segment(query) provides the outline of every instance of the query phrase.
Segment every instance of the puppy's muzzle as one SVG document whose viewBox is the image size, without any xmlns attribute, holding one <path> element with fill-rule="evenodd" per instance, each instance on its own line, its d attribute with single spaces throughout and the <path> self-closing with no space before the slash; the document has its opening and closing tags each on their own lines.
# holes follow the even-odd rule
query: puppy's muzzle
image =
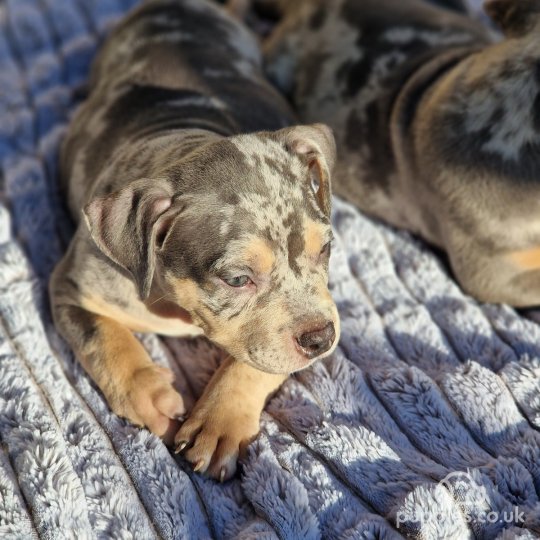
<svg viewBox="0 0 540 540">
<path fill-rule="evenodd" d="M 332 346 L 336 337 L 334 324 L 332 322 L 328 322 L 324 327 L 308 331 L 296 338 L 298 346 L 302 355 L 309 359 L 312 359 L 321 355 L 328 351 Z"/>
</svg>

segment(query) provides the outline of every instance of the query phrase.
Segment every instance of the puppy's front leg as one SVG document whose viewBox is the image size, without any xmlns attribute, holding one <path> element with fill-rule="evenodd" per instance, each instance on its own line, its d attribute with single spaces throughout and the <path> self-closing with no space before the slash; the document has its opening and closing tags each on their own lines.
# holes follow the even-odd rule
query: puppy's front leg
<svg viewBox="0 0 540 540">
<path fill-rule="evenodd" d="M 78 306 L 70 305 L 52 305 L 56 326 L 71 346 L 86 371 L 100 388 L 113 412 L 128 419 L 136 425 L 146 426 L 154 433 L 170 443 L 178 426 L 176 418 L 185 412 L 183 400 L 172 386 L 174 376 L 169 369 L 154 364 L 140 343 L 127 328 L 112 319 L 92 313 Z"/>
<path fill-rule="evenodd" d="M 265 373 L 228 357 L 214 375 L 189 417 L 175 437 L 178 452 L 186 449 L 184 457 L 194 465 L 194 470 L 207 473 L 211 477 L 224 481 L 232 476 L 236 470 L 236 463 L 239 456 L 258 433 L 260 416 L 267 399 L 286 380 L 286 375 L 280 375 Z"/>
</svg>

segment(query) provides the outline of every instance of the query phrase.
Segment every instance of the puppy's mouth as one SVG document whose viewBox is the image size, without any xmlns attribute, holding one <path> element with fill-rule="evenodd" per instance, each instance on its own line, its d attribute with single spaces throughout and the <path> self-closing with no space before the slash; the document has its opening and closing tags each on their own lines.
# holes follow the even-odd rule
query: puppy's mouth
<svg viewBox="0 0 540 540">
<path fill-rule="evenodd" d="M 334 351 L 337 341 L 330 350 L 316 357 L 308 358 L 299 354 L 293 355 L 289 355 L 286 361 L 279 365 L 272 365 L 267 363 L 254 361 L 248 357 L 243 362 L 261 371 L 272 374 L 286 374 L 286 375 L 301 371 L 307 368 L 316 362 L 330 355 Z"/>
<path fill-rule="evenodd" d="M 249 355 L 238 357 L 239 360 L 261 371 L 273 374 L 288 374 L 305 369 L 315 362 L 329 356 L 335 349 L 339 340 L 339 324 L 329 321 L 317 327 L 289 336 L 279 358 L 275 358 L 275 355 L 267 355 L 263 353 L 257 357 Z"/>
</svg>

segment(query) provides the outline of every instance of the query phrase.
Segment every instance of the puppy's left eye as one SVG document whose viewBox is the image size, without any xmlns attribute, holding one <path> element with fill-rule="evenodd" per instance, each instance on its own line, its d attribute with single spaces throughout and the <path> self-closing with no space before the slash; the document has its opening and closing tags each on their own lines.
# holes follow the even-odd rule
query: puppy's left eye
<svg viewBox="0 0 540 540">
<path fill-rule="evenodd" d="M 223 281 L 228 285 L 235 288 L 240 288 L 252 283 L 252 280 L 246 275 L 240 275 L 242 276 L 237 276 L 230 278 L 222 278 Z"/>
<path fill-rule="evenodd" d="M 320 254 L 320 256 L 327 256 L 330 254 L 331 246 L 331 241 L 328 241 L 322 248 Z"/>
</svg>

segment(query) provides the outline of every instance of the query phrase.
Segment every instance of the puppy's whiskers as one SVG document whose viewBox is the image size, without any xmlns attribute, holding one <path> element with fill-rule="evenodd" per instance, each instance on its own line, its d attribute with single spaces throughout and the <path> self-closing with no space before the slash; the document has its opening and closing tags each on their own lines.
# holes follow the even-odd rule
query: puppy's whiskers
<svg viewBox="0 0 540 540">
<path fill-rule="evenodd" d="M 173 300 L 170 298 L 166 298 L 170 295 L 166 294 L 160 297 L 159 297 L 150 303 L 149 306 L 152 306 L 158 302 L 164 299 L 168 299 L 167 300 L 172 302 Z"/>
</svg>

